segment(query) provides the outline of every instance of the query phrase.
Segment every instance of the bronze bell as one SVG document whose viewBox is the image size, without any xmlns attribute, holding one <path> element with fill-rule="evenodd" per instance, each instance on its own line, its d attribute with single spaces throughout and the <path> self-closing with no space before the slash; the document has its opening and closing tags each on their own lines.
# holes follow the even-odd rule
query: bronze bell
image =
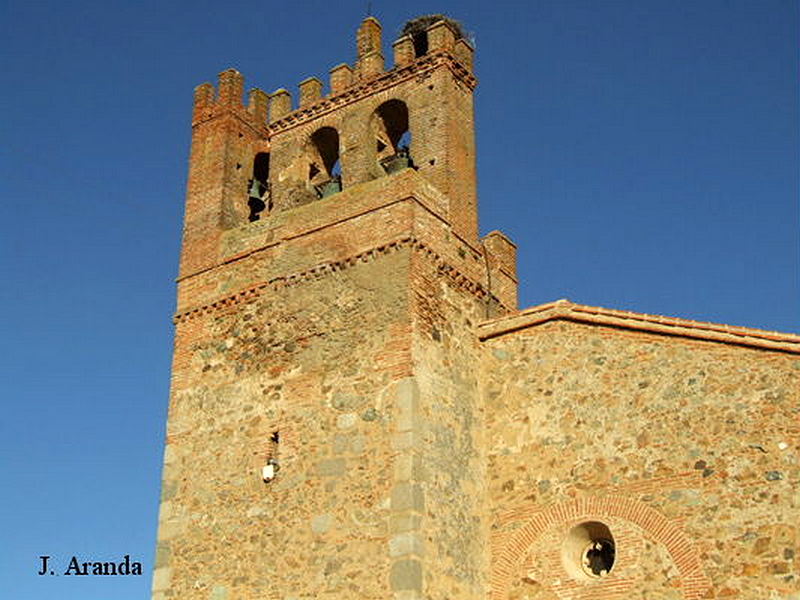
<svg viewBox="0 0 800 600">
<path fill-rule="evenodd" d="M 252 179 L 250 188 L 249 193 L 250 198 L 256 198 L 261 199 L 262 197 L 261 189 L 261 185 L 259 181 L 255 179 Z"/>
<path fill-rule="evenodd" d="M 397 172 L 412 166 L 412 162 L 409 155 L 408 149 L 402 146 L 395 154 L 385 158 L 380 161 L 381 165 L 389 176 L 390 175 Z"/>
<path fill-rule="evenodd" d="M 316 186 L 315 187 L 317 194 L 320 199 L 328 197 L 342 191 L 342 184 L 340 176 L 336 176 L 331 179 Z"/>
</svg>

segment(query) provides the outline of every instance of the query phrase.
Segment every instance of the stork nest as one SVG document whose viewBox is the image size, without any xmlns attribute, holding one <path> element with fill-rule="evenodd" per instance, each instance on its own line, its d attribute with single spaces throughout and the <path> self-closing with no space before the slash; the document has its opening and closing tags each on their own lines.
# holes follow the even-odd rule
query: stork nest
<svg viewBox="0 0 800 600">
<path fill-rule="evenodd" d="M 406 35 L 416 36 L 427 30 L 430 26 L 439 21 L 444 21 L 453 28 L 456 33 L 456 39 L 467 38 L 462 25 L 457 21 L 442 14 L 432 14 L 421 16 L 407 21 L 403 27 L 401 34 Z"/>
</svg>

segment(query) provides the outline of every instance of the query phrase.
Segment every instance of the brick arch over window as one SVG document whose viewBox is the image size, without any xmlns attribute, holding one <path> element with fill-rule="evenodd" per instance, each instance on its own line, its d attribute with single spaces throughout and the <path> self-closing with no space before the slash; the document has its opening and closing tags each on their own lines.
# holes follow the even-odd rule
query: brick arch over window
<svg viewBox="0 0 800 600">
<path fill-rule="evenodd" d="M 380 128 L 386 137 L 387 145 L 396 150 L 400 147 L 402 138 L 409 130 L 409 115 L 407 105 L 402 100 L 392 99 L 383 103 L 375 110 L 375 114 L 379 120 Z"/>
<path fill-rule="evenodd" d="M 413 166 L 411 158 L 411 145 L 412 141 L 409 120 L 409 113 L 407 105 L 400 99 L 390 99 L 377 107 L 373 114 L 371 127 L 374 137 L 374 156 L 384 172 L 390 174 L 402 169 Z"/>
<path fill-rule="evenodd" d="M 618 518 L 630 522 L 646 533 L 655 541 L 664 545 L 681 577 L 681 587 L 684 600 L 699 600 L 711 586 L 710 580 L 704 572 L 695 547 L 686 536 L 680 527 L 649 506 L 632 498 L 620 496 L 607 496 L 598 498 L 585 498 L 552 505 L 540 511 L 514 512 L 520 516 L 530 516 L 525 524 L 510 534 L 496 533 L 492 545 L 493 550 L 490 600 L 506 600 L 515 570 L 536 541 L 548 528 L 581 520 L 602 520 L 606 518 Z"/>
<path fill-rule="evenodd" d="M 326 126 L 315 131 L 310 137 L 310 141 L 314 156 L 312 160 L 316 169 L 330 176 L 334 174 L 338 162 L 340 157 L 339 146 L 339 135 L 337 130 L 333 127 Z"/>
<path fill-rule="evenodd" d="M 326 126 L 315 131 L 309 138 L 309 150 L 308 154 L 309 162 L 308 183 L 316 192 L 319 197 L 325 197 L 341 190 L 340 140 L 338 131 L 334 127 Z"/>
</svg>

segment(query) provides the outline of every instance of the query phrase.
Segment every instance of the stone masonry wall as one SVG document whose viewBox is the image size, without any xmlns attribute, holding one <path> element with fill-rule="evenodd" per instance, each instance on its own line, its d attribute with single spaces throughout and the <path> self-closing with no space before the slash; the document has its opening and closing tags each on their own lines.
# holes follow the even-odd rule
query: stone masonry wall
<svg viewBox="0 0 800 600">
<path fill-rule="evenodd" d="M 278 594 L 283 598 L 341 597 L 342 593 L 409 600 L 425 590 L 435 597 L 481 597 L 485 588 L 486 538 L 480 515 L 483 483 L 476 371 L 477 342 L 471 326 L 503 307 L 487 290 L 486 264 L 478 250 L 454 234 L 437 210 L 441 197 L 417 172 L 407 170 L 223 233 L 220 239 L 219 264 L 179 280 L 178 312 L 154 599 L 175 598 L 246 599 Z M 273 451 L 269 438 L 277 431 L 279 472 L 275 481 L 265 485 L 259 473 Z M 450 445 L 457 435 L 457 453 Z"/>
<path fill-rule="evenodd" d="M 423 255 L 417 254 L 412 262 L 414 326 L 413 349 L 416 379 L 419 387 L 419 416 L 416 426 L 419 454 L 419 474 L 415 481 L 424 500 L 422 518 L 424 570 L 420 598 L 443 600 L 454 598 L 465 600 L 486 598 L 487 587 L 488 549 L 485 470 L 486 460 L 485 435 L 485 414 L 479 393 L 479 349 L 473 326 L 497 309 L 491 300 L 466 293 L 445 276 Z"/>
<path fill-rule="evenodd" d="M 199 314 L 178 324 L 153 598 L 251 599 L 268 597 L 305 599 L 333 597 L 386 598 L 389 579 L 388 534 L 394 463 L 391 437 L 396 426 L 395 385 L 410 374 L 410 354 L 407 287 L 409 252 L 406 248 L 343 271 L 207 314 Z M 272 483 L 263 482 L 260 471 L 270 453 L 276 454 L 280 469 Z M 270 435 L 280 432 L 276 451 L 271 445 Z"/>
<path fill-rule="evenodd" d="M 800 597 L 798 572 L 800 490 L 800 358 L 794 354 L 562 321 L 553 321 L 486 339 L 482 367 L 489 445 L 488 479 L 491 502 L 493 599 L 522 598 L 541 600 L 596 598 L 688 599 L 699 598 L 787 599 Z M 565 548 L 570 529 L 585 522 L 601 522 L 609 528 L 616 544 L 615 565 L 606 577 L 589 577 Z"/>
</svg>

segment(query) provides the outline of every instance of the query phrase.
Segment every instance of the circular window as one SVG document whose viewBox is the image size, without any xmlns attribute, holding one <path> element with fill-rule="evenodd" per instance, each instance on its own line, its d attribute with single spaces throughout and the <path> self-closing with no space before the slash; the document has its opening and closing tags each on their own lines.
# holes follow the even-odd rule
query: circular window
<svg viewBox="0 0 800 600">
<path fill-rule="evenodd" d="M 562 557 L 565 569 L 572 577 L 580 579 L 595 579 L 607 576 L 612 570 L 615 560 L 615 542 L 610 530 L 604 523 L 592 521 L 579 524 L 572 528 L 565 539 L 562 551 Z"/>
</svg>

